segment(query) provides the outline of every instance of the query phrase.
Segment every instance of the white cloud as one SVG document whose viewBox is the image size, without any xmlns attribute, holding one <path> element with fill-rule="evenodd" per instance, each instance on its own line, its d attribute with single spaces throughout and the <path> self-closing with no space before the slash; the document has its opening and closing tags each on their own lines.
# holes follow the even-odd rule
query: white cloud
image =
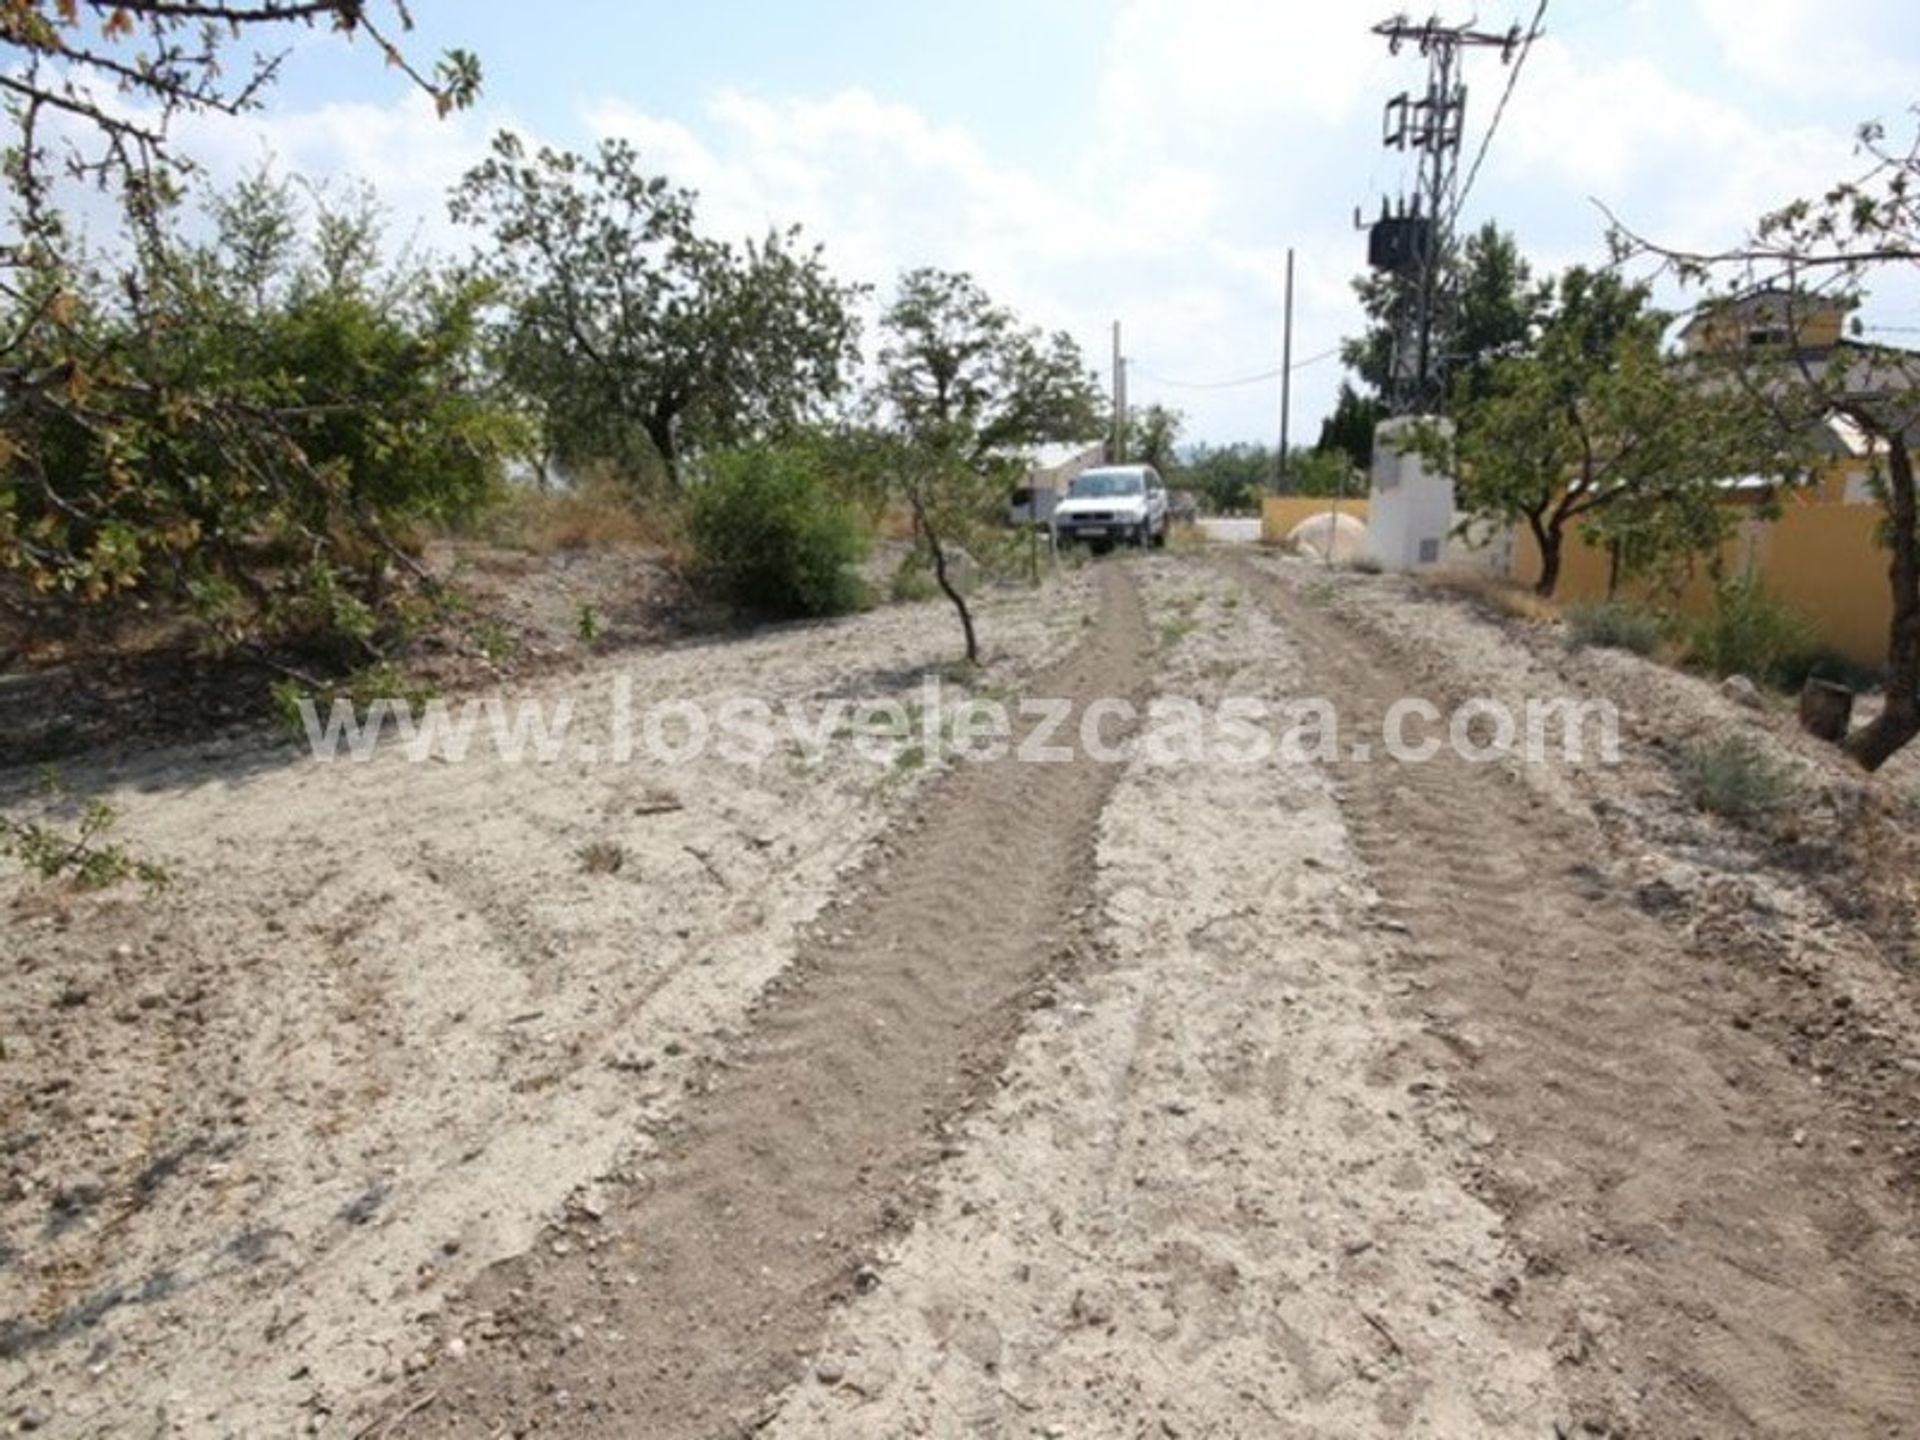
<svg viewBox="0 0 1920 1440">
<path fill-rule="evenodd" d="M 1349 220 L 1354 206 L 1394 190 L 1404 161 L 1379 150 L 1377 108 L 1392 91 L 1419 86 L 1423 63 L 1410 51 L 1393 58 L 1369 29 L 1374 13 L 1305 0 L 1124 0 L 1097 55 L 1096 99 L 1064 161 L 1046 168 L 988 147 L 978 132 L 866 87 L 782 98 L 723 89 L 693 112 L 660 113 L 612 96 L 582 106 L 578 133 L 538 138 L 578 147 L 609 134 L 632 139 L 649 167 L 701 192 L 703 224 L 731 237 L 799 221 L 843 275 L 886 287 L 900 270 L 923 263 L 967 270 L 1032 321 L 1075 333 L 1093 364 L 1104 368 L 1109 320 L 1122 316 L 1139 369 L 1134 395 L 1187 407 L 1203 439 L 1267 438 L 1278 424 L 1276 387 L 1190 391 L 1148 377 L 1216 381 L 1277 364 L 1284 250 L 1299 247 L 1296 356 L 1313 355 L 1359 327 L 1348 284 L 1364 256 Z M 1659 34 L 1645 0 L 1604 17 L 1575 16 L 1534 50 L 1466 216 L 1495 216 L 1546 269 L 1598 258 L 1602 218 L 1588 197 L 1601 198 L 1646 232 L 1680 245 L 1733 240 L 1759 212 L 1848 170 L 1855 94 L 1812 109 L 1731 91 L 1683 48 L 1621 42 Z M 391 106 L 335 105 L 208 127 L 190 138 L 217 173 L 236 174 L 270 146 L 289 168 L 374 182 L 405 225 L 419 219 L 433 244 L 464 244 L 445 219 L 444 193 L 510 116 L 497 107 L 439 122 L 413 97 Z M 1899 77 L 1913 68 L 1888 41 L 1908 0 L 1844 0 L 1841 25 L 1822 21 L 1833 9 L 1781 0 L 1696 0 L 1731 65 L 1754 82 L 1839 91 L 1841 75 Z M 1333 395 L 1336 366 L 1302 372 L 1294 406 L 1305 439 Z M 1469 143 L 1476 142 L 1503 77 L 1494 59 L 1475 58 Z"/>
<path fill-rule="evenodd" d="M 1856 96 L 1876 103 L 1890 95 L 1903 104 L 1920 98 L 1920 55 L 1912 0 L 1699 0 L 1700 13 L 1728 63 L 1741 73 L 1786 94 Z"/>
<path fill-rule="evenodd" d="M 1169 165 L 1148 167 L 1115 192 L 1087 179 L 1060 185 L 990 157 L 963 129 L 936 126 L 912 108 L 855 89 L 819 100 L 778 102 L 727 92 L 713 99 L 699 132 L 615 100 L 595 104 L 585 116 L 593 133 L 629 138 L 647 162 L 701 192 L 704 223 L 728 235 L 795 220 L 824 242 L 836 267 L 885 289 L 900 270 L 923 263 L 970 271 L 995 295 L 1033 322 L 1073 332 L 1095 366 L 1105 361 L 1107 324 L 1118 314 L 1128 322 L 1130 349 L 1151 346 L 1159 372 L 1196 366 L 1206 376 L 1273 352 L 1274 283 L 1260 275 L 1261 260 L 1207 233 L 1218 196 L 1219 176 Z"/>
<path fill-rule="evenodd" d="M 1521 211 L 1529 198 L 1557 197 L 1574 212 L 1560 228 L 1575 234 L 1599 230 L 1604 222 L 1594 200 L 1667 243 L 1712 247 L 1729 244 L 1764 211 L 1827 184 L 1849 167 L 1852 143 L 1845 130 L 1769 123 L 1761 116 L 1688 88 L 1646 57 L 1595 66 L 1550 39 L 1538 45 L 1503 126 L 1490 167 L 1505 205 Z"/>
<path fill-rule="evenodd" d="M 239 122 L 215 115 L 188 117 L 176 123 L 176 142 L 181 152 L 193 155 L 216 185 L 227 183 L 270 159 L 280 173 L 364 182 L 373 188 L 392 215 L 397 240 L 417 235 L 421 243 L 440 252 L 464 249 L 469 239 L 446 216 L 446 197 L 451 186 L 486 154 L 489 138 L 498 128 L 513 128 L 513 115 L 499 109 L 437 117 L 428 97 L 413 93 L 387 106 L 362 103 L 330 104 L 303 111 L 274 111 Z"/>
</svg>

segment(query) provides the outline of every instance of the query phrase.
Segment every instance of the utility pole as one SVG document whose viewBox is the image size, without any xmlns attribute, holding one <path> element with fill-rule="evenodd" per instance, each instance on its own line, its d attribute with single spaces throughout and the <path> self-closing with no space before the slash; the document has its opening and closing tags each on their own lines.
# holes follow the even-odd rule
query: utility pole
<svg viewBox="0 0 1920 1440">
<path fill-rule="evenodd" d="M 1117 464 L 1124 461 L 1127 418 L 1127 404 L 1125 362 L 1122 352 L 1122 328 L 1119 319 L 1112 323 L 1112 407 L 1113 411 L 1112 430 L 1109 446 L 1109 463 Z"/>
<path fill-rule="evenodd" d="M 1295 251 L 1289 246 L 1286 259 L 1283 337 L 1283 360 L 1281 380 L 1281 410 L 1279 450 L 1277 460 L 1276 491 L 1282 494 L 1288 493 L 1289 469 L 1291 379 L 1293 342 Z"/>
<path fill-rule="evenodd" d="M 1416 46 L 1428 65 L 1426 90 L 1419 99 L 1404 91 L 1385 106 L 1383 142 L 1387 148 L 1419 154 L 1419 172 L 1410 204 L 1404 196 L 1392 211 L 1383 203 L 1381 218 L 1370 229 L 1369 264 L 1392 274 L 1400 284 L 1411 283 L 1414 304 L 1396 304 L 1390 409 L 1396 416 L 1430 411 L 1442 396 L 1444 367 L 1436 350 L 1440 318 L 1452 306 L 1445 269 L 1452 251 L 1467 92 L 1463 52 L 1477 48 L 1497 48 L 1508 65 L 1530 37 L 1517 23 L 1504 32 L 1481 31 L 1469 25 L 1445 25 L 1436 17 L 1416 24 L 1403 13 L 1372 28 L 1396 56 L 1407 45 Z"/>
</svg>

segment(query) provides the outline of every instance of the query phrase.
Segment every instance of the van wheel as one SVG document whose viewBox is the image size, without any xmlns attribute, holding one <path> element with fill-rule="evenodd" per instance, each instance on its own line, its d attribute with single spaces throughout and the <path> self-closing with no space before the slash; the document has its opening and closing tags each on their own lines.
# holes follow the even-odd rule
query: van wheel
<svg viewBox="0 0 1920 1440">
<path fill-rule="evenodd" d="M 1152 549 L 1164 549 L 1168 539 L 1168 527 L 1164 524 L 1152 533 L 1151 540 Z"/>
</svg>

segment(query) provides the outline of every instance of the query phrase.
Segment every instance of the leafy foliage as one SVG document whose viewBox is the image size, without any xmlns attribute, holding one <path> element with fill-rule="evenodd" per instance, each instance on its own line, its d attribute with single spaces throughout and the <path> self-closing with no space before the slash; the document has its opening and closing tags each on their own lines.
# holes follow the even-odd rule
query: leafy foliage
<svg viewBox="0 0 1920 1440">
<path fill-rule="evenodd" d="M 1782 686 L 1796 670 L 1805 670 L 1806 658 L 1814 648 L 1814 635 L 1806 621 L 1771 595 L 1757 581 L 1728 581 L 1719 587 L 1713 612 L 1695 622 L 1688 633 L 1688 661 L 1717 676 L 1740 674 L 1754 680 Z"/>
<path fill-rule="evenodd" d="M 1701 743 L 1682 748 L 1677 757 L 1677 770 L 1685 793 L 1698 807 L 1740 823 L 1751 823 L 1771 817 L 1787 807 L 1796 792 L 1790 771 L 1770 758 L 1750 737 L 1736 736 L 1722 741 Z"/>
<path fill-rule="evenodd" d="M 1274 472 L 1273 449 L 1269 447 L 1250 443 L 1237 443 L 1222 446 L 1198 445 L 1189 452 L 1182 468 L 1180 485 L 1195 492 L 1206 510 L 1216 514 L 1247 510 L 1257 505 Z"/>
<path fill-rule="evenodd" d="M 472 55 L 450 50 L 430 72 L 417 68 L 393 38 L 412 26 L 405 3 L 166 3 L 150 0 L 81 5 L 64 0 L 11 0 L 0 15 L 5 101 L 17 135 L 4 164 L 14 232 L 0 258 L 0 565 L 26 581 L 31 620 L 132 595 L 191 602 L 213 617 L 218 641 L 252 638 L 302 607 L 296 597 L 328 592 L 328 606 L 363 622 L 402 553 L 386 526 L 407 516 L 382 510 L 395 472 L 422 460 L 418 411 L 394 417 L 395 433 L 379 436 L 367 392 L 397 379 L 404 407 L 446 380 L 464 319 L 457 296 L 392 317 L 371 306 L 353 314 L 342 286 L 315 286 L 268 301 L 258 288 L 225 285 L 245 265 L 256 278 L 283 273 L 297 244 L 293 225 L 237 203 L 221 222 L 259 243 L 224 267 L 180 244 L 175 224 L 192 162 L 169 145 L 169 124 L 180 116 L 239 113 L 259 106 L 283 59 L 254 45 L 297 26 L 325 25 L 365 40 L 447 112 L 475 98 L 480 70 Z M 87 181 L 119 201 L 124 233 L 103 253 L 81 243 L 63 208 L 66 181 Z M 469 431 L 426 463 L 444 471 Z M 332 368 L 309 387 L 304 367 L 317 361 Z M 417 502 L 435 485 L 402 485 Z M 321 220 L 320 250 L 338 237 Z"/>
<path fill-rule="evenodd" d="M 1498 360 L 1527 348 L 1549 301 L 1548 289 L 1536 282 L 1513 237 L 1490 221 L 1444 259 L 1437 288 L 1435 326 L 1429 348 L 1445 383 L 1428 407 L 1446 397 L 1443 412 L 1460 418 L 1460 411 L 1484 394 L 1489 372 Z M 1369 322 L 1364 334 L 1343 344 L 1343 360 L 1380 400 L 1394 395 L 1398 338 L 1418 304 L 1420 283 L 1414 276 L 1369 272 L 1353 283 Z"/>
<path fill-rule="evenodd" d="M 1643 656 L 1650 655 L 1660 647 L 1665 627 L 1659 616 L 1639 606 L 1615 601 L 1569 607 L 1566 613 L 1568 646 L 1620 649 Z"/>
<path fill-rule="evenodd" d="M 1873 277 L 1904 274 L 1920 259 L 1920 127 L 1903 147 L 1890 141 L 1883 126 L 1869 123 L 1858 132 L 1862 170 L 1817 197 L 1800 198 L 1758 220 L 1742 243 L 1718 253 L 1687 252 L 1652 244 L 1617 224 L 1611 237 L 1619 260 L 1649 254 L 1675 269 L 1684 281 L 1713 287 L 1703 318 L 1711 320 L 1756 294 L 1774 297 L 1783 308 L 1784 343 L 1749 346 L 1728 356 L 1729 381 L 1749 395 L 1787 443 L 1801 443 L 1809 428 L 1835 415 L 1845 418 L 1880 449 L 1876 481 L 1884 510 L 1891 606 L 1886 703 L 1877 717 L 1845 738 L 1846 750 L 1866 768 L 1876 769 L 1920 733 L 1920 493 L 1915 484 L 1912 438 L 1920 421 L 1920 353 L 1850 340 L 1820 348 L 1804 342 L 1806 318 L 1816 305 L 1856 312 Z"/>
<path fill-rule="evenodd" d="M 906 555 L 896 569 L 890 582 L 889 597 L 896 603 L 916 603 L 936 598 L 941 592 L 931 572 L 931 559 L 921 551 L 916 550 Z"/>
<path fill-rule="evenodd" d="M 1273 489 L 1279 472 L 1275 446 L 1243 442 L 1221 446 L 1196 445 L 1180 466 L 1178 484 L 1199 494 L 1205 508 L 1215 514 L 1257 509 L 1263 495 Z M 1289 449 L 1285 494 L 1321 497 L 1365 495 L 1366 483 L 1343 450 Z"/>
<path fill-rule="evenodd" d="M 1124 452 L 1129 463 L 1151 464 L 1170 484 L 1179 468 L 1177 447 L 1187 419 L 1182 412 L 1160 404 L 1153 404 L 1129 412 Z"/>
<path fill-rule="evenodd" d="M 774 616 L 825 616 L 853 609 L 864 599 L 862 581 L 850 568 L 866 553 L 866 535 L 855 512 L 834 494 L 813 450 L 803 446 L 763 446 L 711 456 L 688 495 L 687 526 L 696 580 L 712 593 L 747 610 Z"/>
<path fill-rule="evenodd" d="M 8 155 L 7 176 L 26 244 L 10 249 L 0 267 L 25 270 L 29 291 L 66 227 L 52 195 L 60 176 L 75 175 L 124 196 L 136 225 L 154 223 L 174 196 L 177 176 L 188 163 L 168 146 L 168 128 L 180 115 L 237 114 L 257 108 L 280 69 L 285 54 L 247 50 L 253 38 L 316 25 L 369 41 L 386 62 L 431 96 L 441 115 L 473 103 L 480 86 L 480 62 L 468 51 L 449 49 L 428 73 L 415 66 L 396 40 L 413 25 L 405 0 L 380 5 L 361 0 L 196 0 L 120 0 L 82 5 L 72 0 L 9 0 L 0 10 L 0 53 L 8 76 L 3 91 L 19 137 Z"/>
<path fill-rule="evenodd" d="M 1366 496 L 1368 485 L 1365 475 L 1357 471 L 1347 453 L 1342 449 L 1324 450 L 1290 449 L 1286 473 L 1285 494 L 1315 497 Z"/>
<path fill-rule="evenodd" d="M 970 664 L 978 659 L 978 639 L 969 605 L 952 568 L 950 550 L 963 546 L 978 555 L 1006 544 L 1000 518 L 1004 497 L 1020 476 L 1024 452 L 1043 443 L 1083 440 L 1100 431 L 1097 388 L 1077 344 L 1065 332 L 1046 336 L 995 303 L 970 275 L 925 268 L 905 273 L 881 323 L 885 334 L 875 403 L 885 423 L 860 435 L 867 472 L 884 477 L 888 491 L 904 500 L 913 517 L 915 538 L 925 551 L 936 587 L 954 604 Z M 1170 411 L 1153 416 L 1158 442 L 1170 448 L 1177 429 Z"/>
<path fill-rule="evenodd" d="M 1315 449 L 1317 453 L 1343 452 L 1352 466 L 1364 471 L 1371 466 L 1375 430 L 1385 411 L 1378 401 L 1361 395 L 1349 382 L 1343 379 L 1337 397 L 1335 409 L 1323 422 Z"/>
<path fill-rule="evenodd" d="M 419 576 L 395 529 L 468 514 L 492 494 L 521 430 L 475 382 L 477 291 L 411 265 L 378 269 L 379 219 L 364 195 L 299 204 L 291 188 L 262 173 L 212 204 L 213 241 L 145 249 L 140 268 L 117 295 L 108 274 L 74 265 L 53 294 L 10 313 L 17 359 L 30 373 L 57 372 L 66 380 L 22 382 L 11 395 L 0 443 L 9 485 L 0 495 L 0 565 L 21 575 L 46 604 L 96 605 L 133 594 L 189 603 L 221 646 L 323 633 L 370 657 L 388 620 L 392 578 Z"/>
<path fill-rule="evenodd" d="M 1675 555 L 1716 550 L 1724 522 L 1717 481 L 1730 475 L 1788 466 L 1778 441 L 1759 425 L 1748 397 L 1735 389 L 1705 385 L 1661 354 L 1660 339 L 1665 317 L 1648 308 L 1646 288 L 1576 267 L 1563 275 L 1537 343 L 1529 353 L 1495 360 L 1485 376 L 1482 395 L 1465 403 L 1456 436 L 1428 426 L 1415 433 L 1414 446 L 1457 476 L 1462 507 L 1481 517 L 1528 525 L 1543 557 L 1537 592 L 1550 597 L 1557 586 L 1563 542 L 1569 527 L 1579 525 L 1651 569 Z"/>
<path fill-rule="evenodd" d="M 504 131 L 494 141 L 492 155 L 463 178 L 450 202 L 454 218 L 487 232 L 493 245 L 478 265 L 504 304 L 491 338 L 501 375 L 540 417 L 548 464 L 574 469 L 601 460 L 637 476 L 660 464 L 677 484 L 683 452 L 785 438 L 841 393 L 858 355 L 857 289 L 831 277 L 818 248 L 805 248 L 797 226 L 737 245 L 703 236 L 696 226 L 696 194 L 643 171 L 638 153 L 624 141 L 608 140 L 589 157 L 543 147 L 531 153 L 520 138 Z"/>
<path fill-rule="evenodd" d="M 1011 312 L 995 304 L 970 275 L 922 267 L 905 274 L 881 322 L 887 338 L 880 354 L 880 395 L 896 429 L 925 448 L 950 452 L 976 469 L 1041 444 L 1085 439 L 1100 432 L 1098 389 L 1077 344 L 1063 332 L 1049 336 L 1020 324 Z"/>
<path fill-rule="evenodd" d="M 46 880 L 69 878 L 82 890 L 104 889 L 129 879 L 139 880 L 152 893 L 172 883 L 170 873 L 160 864 L 138 858 L 107 838 L 118 822 L 118 814 L 107 801 L 93 800 L 82 809 L 74 829 L 69 833 L 53 826 L 50 816 L 29 820 L 0 815 L 0 855 L 14 859 Z M 56 803 L 65 793 L 57 775 L 48 771 L 42 788 L 50 803 Z"/>
</svg>

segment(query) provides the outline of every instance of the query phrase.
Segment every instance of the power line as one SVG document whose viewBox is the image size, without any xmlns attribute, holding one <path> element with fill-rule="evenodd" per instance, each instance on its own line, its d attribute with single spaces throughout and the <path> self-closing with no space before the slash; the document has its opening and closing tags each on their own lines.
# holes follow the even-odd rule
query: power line
<svg viewBox="0 0 1920 1440">
<path fill-rule="evenodd" d="M 1287 373 L 1285 367 L 1276 367 L 1254 374 L 1222 381 L 1201 382 L 1180 380 L 1159 375 L 1136 365 L 1135 369 L 1143 378 L 1158 384 L 1180 389 L 1199 390 L 1221 390 L 1241 387 L 1273 381 Z M 1291 369 L 1295 372 L 1337 355 L 1341 347 L 1336 346 L 1294 362 Z"/>
<path fill-rule="evenodd" d="M 1390 408 L 1395 415 L 1416 413 L 1433 401 L 1441 385 L 1433 349 L 1440 316 L 1451 293 L 1443 262 L 1451 252 L 1451 227 L 1460 207 L 1460 165 L 1467 91 L 1463 76 L 1468 52 L 1494 48 L 1510 68 L 1523 42 L 1530 44 L 1537 29 L 1524 33 L 1517 22 L 1501 33 L 1479 30 L 1473 23 L 1449 25 L 1434 17 L 1417 24 L 1403 12 L 1371 28 L 1394 55 L 1412 45 L 1427 62 L 1426 86 L 1419 96 L 1403 91 L 1385 105 L 1383 139 L 1386 148 L 1417 153 L 1420 158 L 1413 199 L 1402 199 L 1396 211 L 1383 204 L 1380 220 L 1368 228 L 1370 268 L 1392 275 L 1398 298 L 1393 306 Z"/>
<path fill-rule="evenodd" d="M 1460 213 L 1473 186 L 1515 90 L 1533 43 L 1542 33 L 1541 26 L 1548 8 L 1549 0 L 1539 0 L 1538 5 L 1491 121 L 1455 200 L 1448 222 L 1449 230 Z"/>
</svg>

